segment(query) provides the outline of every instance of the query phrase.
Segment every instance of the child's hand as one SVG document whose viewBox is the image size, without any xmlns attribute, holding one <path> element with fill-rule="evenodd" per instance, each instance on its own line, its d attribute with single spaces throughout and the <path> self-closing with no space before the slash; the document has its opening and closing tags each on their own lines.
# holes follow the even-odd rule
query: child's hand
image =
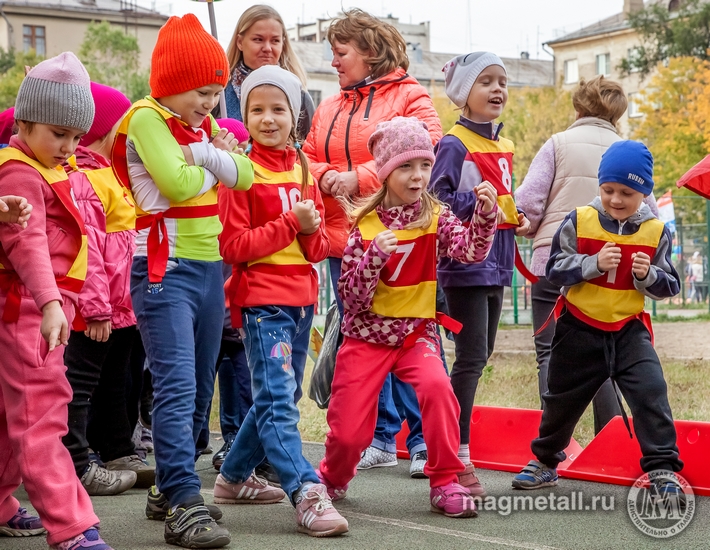
<svg viewBox="0 0 710 550">
<path fill-rule="evenodd" d="M 390 230 L 385 230 L 378 234 L 375 238 L 375 242 L 378 248 L 383 252 L 387 254 L 391 254 L 397 249 L 398 240 L 394 233 Z"/>
<path fill-rule="evenodd" d="M 336 180 L 338 173 L 336 170 L 329 170 L 322 175 L 319 181 L 319 187 L 322 193 L 327 194 L 331 194 L 331 190 Z"/>
<path fill-rule="evenodd" d="M 99 342 L 106 342 L 108 339 L 112 331 L 110 319 L 106 321 L 87 322 L 87 330 L 85 330 L 85 336 L 89 337 L 92 340 Z"/>
<path fill-rule="evenodd" d="M 607 272 L 612 270 L 619 266 L 621 258 L 621 249 L 612 242 L 607 242 L 597 255 L 597 267 L 600 272 Z"/>
<path fill-rule="evenodd" d="M 473 190 L 476 195 L 477 200 L 483 202 L 483 212 L 487 213 L 492 211 L 497 199 L 497 192 L 491 183 L 487 181 L 483 181 L 477 186 Z"/>
<path fill-rule="evenodd" d="M 195 165 L 194 161 L 194 157 L 192 151 L 189 146 L 183 145 L 179 146 L 183 152 L 187 166 L 193 166 Z"/>
<path fill-rule="evenodd" d="M 226 129 L 222 128 L 218 133 L 212 140 L 212 144 L 215 148 L 223 150 L 229 152 L 235 152 L 239 147 L 239 143 L 234 134 L 230 132 Z"/>
<path fill-rule="evenodd" d="M 518 213 L 518 220 L 520 225 L 515 228 L 515 236 L 523 236 L 527 235 L 530 230 L 531 225 L 529 220 L 522 213 Z"/>
<path fill-rule="evenodd" d="M 306 200 L 297 202 L 293 207 L 293 211 L 297 216 L 301 229 L 300 233 L 307 235 L 310 235 L 316 232 L 320 226 L 321 220 L 320 214 L 316 208 L 313 200 L 308 199 Z"/>
<path fill-rule="evenodd" d="M 68 342 L 68 323 L 66 317 L 58 300 L 53 300 L 44 305 L 42 312 L 43 316 L 40 329 L 43 337 L 49 344 L 49 352 L 53 351 L 58 345 L 66 345 Z"/>
<path fill-rule="evenodd" d="M 650 258 L 648 254 L 641 252 L 636 253 L 632 254 L 632 271 L 638 280 L 642 280 L 646 278 L 650 269 Z"/>
<path fill-rule="evenodd" d="M 0 197 L 0 222 L 13 223 L 20 225 L 23 229 L 27 227 L 27 223 L 30 217 L 33 208 L 24 197 L 10 196 Z"/>
</svg>

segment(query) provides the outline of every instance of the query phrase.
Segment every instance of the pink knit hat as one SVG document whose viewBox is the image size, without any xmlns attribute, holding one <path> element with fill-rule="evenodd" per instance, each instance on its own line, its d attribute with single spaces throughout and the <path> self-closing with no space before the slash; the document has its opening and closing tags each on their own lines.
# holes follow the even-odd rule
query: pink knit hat
<svg viewBox="0 0 710 550">
<path fill-rule="evenodd" d="M 91 92 L 95 105 L 96 112 L 93 123 L 88 133 L 84 135 L 80 141 L 80 145 L 85 146 L 90 145 L 105 136 L 130 108 L 131 102 L 128 97 L 120 91 L 116 89 L 99 83 L 91 82 Z"/>
<path fill-rule="evenodd" d="M 10 108 L 0 113 L 0 144 L 8 144 L 10 139 L 13 134 L 12 130 L 15 122 L 14 113 L 14 107 L 10 107 Z"/>
<path fill-rule="evenodd" d="M 249 134 L 246 128 L 242 122 L 238 120 L 230 118 L 221 118 L 216 120 L 217 125 L 221 128 L 227 129 L 229 132 L 233 133 L 238 142 L 241 143 L 247 141 L 249 138 Z"/>
<path fill-rule="evenodd" d="M 396 168 L 410 160 L 423 158 L 429 160 L 433 163 L 435 159 L 431 139 L 426 123 L 414 117 L 396 117 L 389 121 L 379 123 L 376 130 L 371 136 L 368 142 L 368 149 L 374 158 L 379 180 L 383 182 Z"/>
</svg>

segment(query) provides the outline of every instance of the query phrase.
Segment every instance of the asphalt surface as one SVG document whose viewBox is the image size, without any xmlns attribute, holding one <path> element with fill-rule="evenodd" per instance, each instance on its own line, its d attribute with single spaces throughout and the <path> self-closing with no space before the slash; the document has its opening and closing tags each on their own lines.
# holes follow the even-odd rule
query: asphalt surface
<svg viewBox="0 0 710 550">
<path fill-rule="evenodd" d="M 483 505 L 489 507 L 474 519 L 452 519 L 429 512 L 427 480 L 410 479 L 408 473 L 409 461 L 400 459 L 398 466 L 361 472 L 352 483 L 346 499 L 337 503 L 337 509 L 349 520 L 350 532 L 342 537 L 318 540 L 295 532 L 295 513 L 290 504 L 221 506 L 225 517 L 220 521 L 232 534 L 231 549 L 374 549 L 422 549 L 431 550 L 460 548 L 545 550 L 552 549 L 710 549 L 710 498 L 695 496 L 695 512 L 692 521 L 680 534 L 664 539 L 653 538 L 642 533 L 634 526 L 627 511 L 627 496 L 630 488 L 562 479 L 558 488 L 533 491 L 513 491 L 510 486 L 513 473 L 479 470 L 479 474 L 491 497 Z M 146 490 L 139 489 L 117 496 L 92 498 L 101 522 L 102 537 L 117 550 L 152 550 L 172 548 L 163 542 L 163 523 L 145 519 Z M 19 539 L 0 537 L 0 549 L 31 550 L 47 548 L 44 536 Z M 211 465 L 210 456 L 204 456 L 196 464 L 202 480 L 205 500 L 210 503 L 216 474 Z M 546 511 L 530 511 L 512 510 L 513 498 L 528 496 L 548 502 Z M 581 491 L 582 504 L 591 509 L 580 511 L 549 511 L 550 494 L 557 498 L 556 507 L 564 506 L 558 498 L 567 496 L 578 505 Z M 305 455 L 315 466 L 323 453 L 323 445 L 305 444 Z M 24 505 L 29 505 L 26 493 L 21 488 L 16 495 Z M 595 496 L 597 510 L 591 510 Z M 603 505 L 614 510 L 598 510 Z M 655 522 L 661 527 L 673 524 Z M 213 442 L 216 449 L 221 442 Z"/>
</svg>

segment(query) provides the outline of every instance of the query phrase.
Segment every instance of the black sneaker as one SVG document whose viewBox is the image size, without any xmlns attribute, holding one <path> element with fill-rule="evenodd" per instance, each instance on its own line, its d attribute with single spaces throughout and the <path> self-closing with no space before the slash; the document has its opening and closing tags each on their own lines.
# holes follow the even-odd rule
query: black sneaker
<svg viewBox="0 0 710 550">
<path fill-rule="evenodd" d="M 167 543 L 186 548 L 221 548 L 231 543 L 231 536 L 226 529 L 216 524 L 211 517 L 202 497 L 198 494 L 187 502 L 169 510 L 165 520 L 164 538 Z"/>
<path fill-rule="evenodd" d="M 231 448 L 232 445 L 236 437 L 236 433 L 230 433 L 225 436 L 223 445 L 213 457 L 212 460 L 213 467 L 219 472 L 224 461 Z"/>
<path fill-rule="evenodd" d="M 665 502 L 669 505 L 676 506 L 680 513 L 685 513 L 685 509 L 687 504 L 687 498 L 681 486 L 678 482 L 676 476 L 665 476 L 653 477 L 649 474 L 650 482 L 649 490 L 651 498 L 654 503 Z"/>
<path fill-rule="evenodd" d="M 254 473 L 259 477 L 264 479 L 271 485 L 277 487 L 281 487 L 280 480 L 275 470 L 269 462 L 265 459 L 263 462 L 256 467 Z"/>
<path fill-rule="evenodd" d="M 169 505 L 167 497 L 162 493 L 158 491 L 157 486 L 152 486 L 147 496 L 146 515 L 148 519 L 161 521 L 165 520 L 169 509 Z M 211 518 L 216 521 L 221 519 L 223 514 L 219 507 L 211 504 L 205 504 Z"/>
</svg>

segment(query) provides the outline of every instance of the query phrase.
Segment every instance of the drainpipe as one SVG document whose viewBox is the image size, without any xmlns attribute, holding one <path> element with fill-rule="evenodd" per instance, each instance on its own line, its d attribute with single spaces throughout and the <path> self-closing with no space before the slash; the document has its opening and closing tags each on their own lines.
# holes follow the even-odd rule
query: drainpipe
<svg viewBox="0 0 710 550">
<path fill-rule="evenodd" d="M 548 45 L 544 42 L 542 45 L 543 52 L 544 51 L 553 58 L 553 70 L 552 74 L 553 80 L 553 87 L 556 86 L 556 76 L 555 72 L 556 68 L 556 59 L 554 53 L 548 50 L 546 46 Z"/>
<path fill-rule="evenodd" d="M 14 49 L 14 29 L 8 18 L 3 10 L 3 4 L 0 4 L 0 16 L 6 21 L 8 28 L 8 51 Z"/>
</svg>

